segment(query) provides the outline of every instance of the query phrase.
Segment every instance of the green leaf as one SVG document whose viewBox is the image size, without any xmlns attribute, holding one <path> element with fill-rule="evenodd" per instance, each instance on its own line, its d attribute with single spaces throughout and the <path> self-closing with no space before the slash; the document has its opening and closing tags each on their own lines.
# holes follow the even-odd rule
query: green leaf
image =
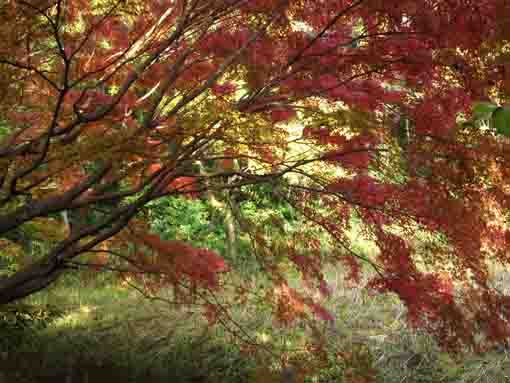
<svg viewBox="0 0 510 383">
<path fill-rule="evenodd" d="M 510 137 L 510 107 L 501 107 L 493 112 L 492 117 L 492 122 L 495 128 L 497 133 L 505 136 Z"/>
<path fill-rule="evenodd" d="M 492 114 L 500 107 L 490 102 L 478 102 L 474 104 L 473 111 L 473 117 L 476 119 L 486 119 L 491 118 Z"/>
</svg>

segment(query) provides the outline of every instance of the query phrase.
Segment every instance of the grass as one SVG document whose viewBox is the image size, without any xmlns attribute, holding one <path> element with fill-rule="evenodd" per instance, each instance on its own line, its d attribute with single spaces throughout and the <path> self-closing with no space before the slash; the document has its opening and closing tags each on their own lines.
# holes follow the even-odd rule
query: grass
<svg viewBox="0 0 510 383">
<path fill-rule="evenodd" d="M 58 307 L 61 311 L 44 319 L 44 326 L 23 327 L 19 332 L 4 328 L 0 345 L 0 382 L 118 382 L 281 382 L 277 360 L 250 358 L 223 328 L 207 328 L 202 317 L 160 302 L 149 302 L 133 290 L 122 287 L 105 277 L 86 281 L 71 275 L 67 280 L 42 293 L 34 295 L 24 303 L 38 307 Z M 510 355 L 504 349 L 479 356 L 465 356 L 456 359 L 439 350 L 431 338 L 406 326 L 404 307 L 392 296 L 370 296 L 362 289 L 344 287 L 342 274 L 331 270 L 327 273 L 330 284 L 335 287 L 333 296 L 324 303 L 336 317 L 335 325 L 323 326 L 324 344 L 328 351 L 327 362 L 305 381 L 321 383 L 338 382 L 355 383 L 354 377 L 366 374 L 376 383 L 430 382 L 461 383 L 510 382 Z M 262 313 L 257 317 L 241 309 L 235 317 L 255 329 L 255 336 L 270 349 L 286 347 L 290 350 L 304 338 L 299 329 L 273 328 L 270 316 Z M 302 357 L 289 351 L 289 359 Z"/>
<path fill-rule="evenodd" d="M 236 375 L 248 361 L 235 359 L 241 354 L 235 345 L 225 343 L 222 334 L 204 330 L 203 321 L 198 317 L 143 299 L 134 292 L 111 285 L 96 286 L 90 285 L 76 287 L 58 286 L 45 293 L 34 296 L 27 303 L 41 305 L 58 304 L 65 309 L 44 328 L 27 334 L 22 340 L 14 339 L 15 347 L 4 347 L 1 353 L 1 369 L 7 381 L 26 382 L 99 382 L 106 381 L 138 382 L 142 381 L 159 382 L 179 382 L 222 381 L 224 377 L 233 382 L 242 381 Z M 236 370 L 231 369 L 231 364 L 239 364 Z"/>
</svg>

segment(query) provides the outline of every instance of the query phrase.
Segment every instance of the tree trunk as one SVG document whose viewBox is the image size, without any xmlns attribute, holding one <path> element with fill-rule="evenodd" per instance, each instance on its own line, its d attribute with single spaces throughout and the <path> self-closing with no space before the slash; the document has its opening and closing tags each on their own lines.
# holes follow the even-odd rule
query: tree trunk
<svg viewBox="0 0 510 383">
<path fill-rule="evenodd" d="M 59 276 L 63 273 L 64 269 L 57 266 L 56 259 L 48 257 L 29 265 L 11 276 L 0 279 L 0 305 L 10 303 L 41 290 L 57 280 Z"/>
<path fill-rule="evenodd" d="M 228 259 L 232 259 L 236 256 L 237 252 L 237 245 L 238 237 L 234 219 L 233 214 L 230 208 L 230 204 L 227 204 L 224 208 L 224 215 L 225 213 L 224 219 L 226 235 L 226 249 L 227 255 L 226 253 Z"/>
</svg>

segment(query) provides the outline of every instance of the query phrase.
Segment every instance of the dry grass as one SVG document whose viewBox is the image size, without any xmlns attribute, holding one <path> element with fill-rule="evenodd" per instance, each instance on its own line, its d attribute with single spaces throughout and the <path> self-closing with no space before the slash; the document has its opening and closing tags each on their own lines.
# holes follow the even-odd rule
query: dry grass
<svg viewBox="0 0 510 383">
<path fill-rule="evenodd" d="M 149 302 L 138 294 L 103 281 L 98 285 L 63 284 L 30 299 L 29 303 L 59 305 L 66 308 L 65 314 L 17 345 L 0 353 L 0 379 L 16 382 L 64 382 L 77 383 L 109 381 L 140 382 L 255 382 L 261 361 L 277 375 L 279 364 L 259 357 L 251 359 L 233 342 L 233 338 L 221 328 L 205 330 L 203 318 L 160 302 Z M 375 382 L 386 383 L 408 382 L 489 383 L 510 382 L 510 355 L 503 349 L 480 356 L 464 356 L 455 358 L 442 352 L 428 335 L 409 328 L 406 324 L 404 307 L 395 297 L 370 295 L 365 289 L 346 287 L 342 272 L 332 269 L 327 272 L 328 281 L 333 288 L 333 295 L 322 303 L 335 315 L 335 324 L 323 324 L 321 328 L 330 356 L 329 363 L 305 380 L 312 383 L 349 382 L 348 377 L 357 368 L 373 368 Z M 299 327 L 289 328 L 274 327 L 267 310 L 256 313 L 240 307 L 234 314 L 264 347 L 287 353 L 290 360 L 309 334 Z M 496 281 L 501 288 L 508 288 L 510 275 L 499 269 Z M 352 358 L 347 361 L 335 357 L 336 353 L 348 351 Z"/>
</svg>

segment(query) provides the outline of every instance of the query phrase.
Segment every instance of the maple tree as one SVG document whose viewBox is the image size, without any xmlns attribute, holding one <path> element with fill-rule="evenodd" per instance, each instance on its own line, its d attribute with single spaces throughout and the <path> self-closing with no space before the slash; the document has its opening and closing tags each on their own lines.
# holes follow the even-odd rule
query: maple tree
<svg viewBox="0 0 510 383">
<path fill-rule="evenodd" d="M 510 89 L 510 27 L 507 23 L 510 6 L 506 0 L 323 0 L 118 0 L 114 1 L 8 0 L 0 4 L 0 135 L 0 232 L 7 238 L 36 220 L 56 227 L 51 249 L 33 262 L 0 280 L 0 303 L 9 303 L 45 288 L 72 266 L 74 258 L 93 251 L 108 253 L 105 242 L 124 250 L 135 247 L 129 259 L 139 270 L 156 274 L 154 284 L 187 282 L 192 291 L 218 289 L 230 268 L 217 253 L 181 242 L 164 240 L 151 233 L 142 213 L 149 202 L 172 194 L 202 199 L 208 193 L 220 194 L 238 226 L 252 237 L 254 256 L 277 288 L 268 292 L 276 316 L 284 324 L 309 314 L 331 321 L 332 315 L 310 298 L 286 285 L 286 267 L 297 269 L 308 286 L 328 295 L 329 289 L 321 269 L 325 263 L 340 262 L 350 270 L 350 279 L 358 281 L 362 263 L 370 264 L 376 272 L 368 286 L 375 291 L 396 293 L 407 306 L 410 322 L 434 332 L 445 347 L 476 346 L 498 342 L 510 336 L 509 298 L 490 284 L 489 265 L 494 262 L 508 265 L 510 234 L 505 220 L 510 202 L 508 164 L 510 149 L 504 128 L 492 129 L 470 122 L 474 103 L 481 101 L 503 105 Z M 276 229 L 268 230 L 242 213 L 232 197 L 257 184 L 270 184 L 272 196 L 293 209 L 302 219 L 301 229 L 288 233 L 279 217 L 267 221 Z M 352 250 L 348 235 L 355 215 L 366 237 L 376 242 L 379 252 L 372 260 Z M 207 315 L 213 322 L 220 310 L 209 302 Z M 274 240 L 275 230 L 287 236 L 285 241 Z M 326 233 L 329 239 L 317 240 L 316 232 Z M 429 238 L 422 247 L 417 238 Z"/>
</svg>

